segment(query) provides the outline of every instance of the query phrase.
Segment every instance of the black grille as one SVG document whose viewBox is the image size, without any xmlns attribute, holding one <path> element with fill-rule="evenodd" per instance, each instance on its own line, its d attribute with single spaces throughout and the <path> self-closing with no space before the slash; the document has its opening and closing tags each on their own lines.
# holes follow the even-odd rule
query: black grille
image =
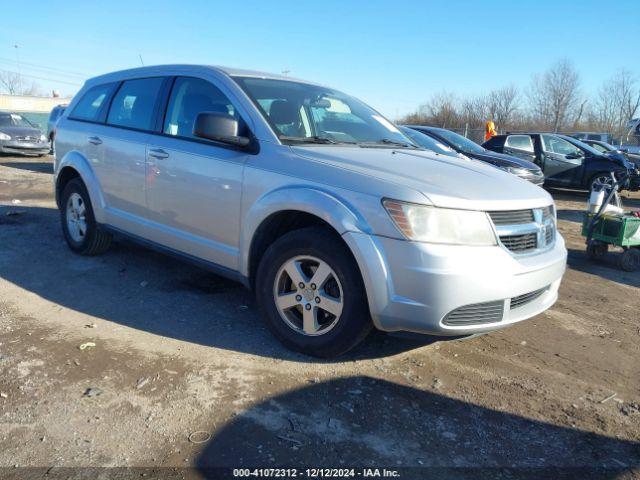
<svg viewBox="0 0 640 480">
<path fill-rule="evenodd" d="M 501 225 L 514 225 L 532 223 L 534 219 L 532 210 L 528 209 L 526 210 L 500 211 L 491 211 L 489 214 L 493 222 L 496 226 Z"/>
<path fill-rule="evenodd" d="M 500 240 L 506 248 L 513 252 L 521 253 L 537 249 L 537 233 L 527 233 L 529 234 L 510 235 L 500 236 Z"/>
<path fill-rule="evenodd" d="M 18 136 L 16 137 L 15 137 L 18 142 L 36 142 L 38 139 L 38 137 L 30 136 Z"/>
<path fill-rule="evenodd" d="M 489 323 L 493 323 L 501 321 L 503 317 L 503 301 L 495 301 L 464 306 L 456 309 L 447 314 L 443 320 L 443 324 L 451 326 L 470 325 Z"/>
<path fill-rule="evenodd" d="M 518 296 L 512 298 L 510 302 L 510 308 L 513 309 L 523 306 L 535 300 L 547 291 L 548 287 L 532 292 Z"/>
</svg>

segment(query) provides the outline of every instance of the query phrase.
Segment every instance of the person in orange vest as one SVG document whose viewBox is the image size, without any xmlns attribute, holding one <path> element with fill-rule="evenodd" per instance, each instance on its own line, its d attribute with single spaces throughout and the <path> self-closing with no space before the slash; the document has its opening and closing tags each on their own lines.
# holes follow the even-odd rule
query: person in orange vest
<svg viewBox="0 0 640 480">
<path fill-rule="evenodd" d="M 493 121 L 487 121 L 486 123 L 484 140 L 487 141 L 494 136 L 498 134 L 497 133 L 495 129 L 495 125 Z"/>
</svg>

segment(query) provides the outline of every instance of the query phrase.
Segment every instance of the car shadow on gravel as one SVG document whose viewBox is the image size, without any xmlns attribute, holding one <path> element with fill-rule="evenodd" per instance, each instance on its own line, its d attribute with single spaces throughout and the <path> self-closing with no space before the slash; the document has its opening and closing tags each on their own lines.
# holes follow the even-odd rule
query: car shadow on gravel
<svg viewBox="0 0 640 480">
<path fill-rule="evenodd" d="M 17 162 L 14 161 L 10 162 L 0 162 L 0 166 L 30 171 L 38 173 L 42 173 L 53 174 L 53 164 L 50 162 L 41 161 L 27 162 Z"/>
<path fill-rule="evenodd" d="M 568 258 L 567 263 L 572 269 L 597 276 L 618 283 L 640 288 L 640 271 L 630 272 L 626 272 L 621 269 L 618 264 L 621 251 L 610 250 L 608 254 L 603 259 L 595 262 L 587 257 L 585 244 L 585 250 L 572 249 L 568 249 Z"/>
<path fill-rule="evenodd" d="M 241 285 L 179 260 L 150 250 L 128 241 L 118 241 L 103 255 L 92 257 L 79 256 L 69 250 L 62 236 L 57 209 L 26 207 L 21 205 L 19 209 L 12 206 L 0 207 L 0 243 L 2 250 L 0 257 L 0 277 L 47 300 L 69 309 L 153 334 L 207 346 L 261 356 L 305 362 L 318 362 L 318 360 L 288 351 L 271 335 L 260 315 L 250 292 Z M 339 362 L 389 356 L 419 348 L 443 339 L 426 336 L 399 339 L 375 331 L 363 344 L 339 359 L 322 362 Z"/>
<path fill-rule="evenodd" d="M 619 478 L 640 465 L 640 443 L 617 439 L 569 427 L 559 426 L 476 405 L 439 394 L 365 376 L 353 376 L 311 385 L 264 401 L 239 414 L 229 423 L 219 428 L 197 458 L 196 465 L 206 478 L 232 478 L 232 472 L 221 468 L 268 468 L 279 467 L 303 469 L 329 467 L 399 469 L 400 478 L 476 479 L 485 478 L 534 479 L 547 478 L 560 479 Z M 586 415 L 577 407 L 568 412 L 556 412 L 564 418 Z"/>
</svg>

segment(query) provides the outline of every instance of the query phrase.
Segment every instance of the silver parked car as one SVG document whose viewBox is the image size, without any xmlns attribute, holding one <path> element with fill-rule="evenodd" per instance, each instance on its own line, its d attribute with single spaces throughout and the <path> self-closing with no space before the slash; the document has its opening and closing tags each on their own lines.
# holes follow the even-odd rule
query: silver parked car
<svg viewBox="0 0 640 480">
<path fill-rule="evenodd" d="M 272 332 L 289 348 L 325 358 L 343 353 L 361 341 L 372 328 L 453 336 L 491 331 L 531 317 L 549 308 L 555 302 L 568 255 L 557 229 L 553 199 L 543 189 L 501 170 L 466 160 L 439 156 L 417 147 L 383 116 L 352 96 L 321 85 L 271 74 L 214 67 L 179 65 L 137 68 L 88 80 L 57 123 L 55 184 L 64 235 L 72 251 L 88 255 L 105 251 L 115 232 L 196 262 L 252 288 L 263 315 Z"/>
<path fill-rule="evenodd" d="M 37 127 L 24 117 L 18 113 L 5 111 L 0 111 L 0 153 L 31 155 L 41 156 L 49 153 L 49 144 L 45 136 Z"/>
</svg>

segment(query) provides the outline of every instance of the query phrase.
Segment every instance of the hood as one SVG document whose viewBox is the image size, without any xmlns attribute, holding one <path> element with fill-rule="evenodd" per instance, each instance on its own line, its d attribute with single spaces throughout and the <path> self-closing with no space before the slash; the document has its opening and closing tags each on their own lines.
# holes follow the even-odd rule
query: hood
<svg viewBox="0 0 640 480">
<path fill-rule="evenodd" d="M 609 151 L 602 154 L 606 158 L 604 159 L 612 160 L 621 165 L 623 165 L 628 168 L 632 165 L 636 165 L 631 160 L 631 159 L 628 155 L 621 152 Z"/>
<path fill-rule="evenodd" d="M 477 153 L 466 153 L 466 155 L 476 159 L 491 163 L 499 167 L 509 167 L 524 168 L 530 170 L 539 170 L 538 166 L 532 162 L 509 155 L 488 150 L 485 150 L 485 152 L 481 154 Z"/>
<path fill-rule="evenodd" d="M 34 136 L 39 138 L 42 133 L 39 129 L 35 128 L 28 127 L 8 126 L 0 126 L 0 132 L 6 133 L 12 137 L 17 136 Z"/>
<path fill-rule="evenodd" d="M 525 180 L 479 161 L 458 159 L 454 157 L 433 154 L 427 151 L 384 148 L 367 148 L 334 146 L 326 147 L 297 147 L 291 147 L 295 154 L 306 159 L 326 164 L 336 168 L 341 168 L 410 188 L 423 194 L 431 204 L 441 207 L 475 210 L 506 210 L 543 207 L 553 203 L 551 196 L 544 190 Z M 378 192 L 384 198 L 385 192 Z"/>
</svg>

